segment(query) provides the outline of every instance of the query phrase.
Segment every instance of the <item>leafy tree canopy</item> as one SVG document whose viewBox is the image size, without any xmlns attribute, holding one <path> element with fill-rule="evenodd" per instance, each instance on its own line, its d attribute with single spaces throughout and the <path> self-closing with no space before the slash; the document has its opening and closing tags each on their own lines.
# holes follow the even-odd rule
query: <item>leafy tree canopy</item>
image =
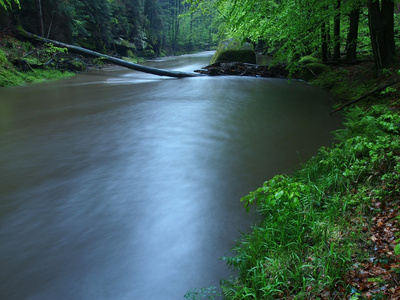
<svg viewBox="0 0 400 300">
<path fill-rule="evenodd" d="M 0 6 L 2 6 L 6 11 L 7 9 L 7 8 L 12 6 L 12 3 L 14 3 L 18 5 L 19 7 L 20 5 L 19 0 L 0 0 Z"/>
<path fill-rule="evenodd" d="M 286 61 L 290 64 L 303 54 L 321 50 L 321 31 L 327 30 L 329 36 L 335 19 L 342 20 L 348 27 L 349 13 L 357 8 L 365 8 L 362 21 L 368 28 L 368 16 L 367 7 L 372 3 L 379 3 L 381 7 L 396 2 L 389 0 L 287 0 L 185 0 L 193 6 L 205 12 L 209 9 L 210 4 L 216 12 L 217 10 L 223 25 L 222 32 L 230 37 L 236 37 L 253 41 L 263 40 L 270 47 L 274 47 L 279 51 L 273 56 L 280 61 Z M 335 39 L 328 36 L 327 40 L 332 48 Z"/>
</svg>

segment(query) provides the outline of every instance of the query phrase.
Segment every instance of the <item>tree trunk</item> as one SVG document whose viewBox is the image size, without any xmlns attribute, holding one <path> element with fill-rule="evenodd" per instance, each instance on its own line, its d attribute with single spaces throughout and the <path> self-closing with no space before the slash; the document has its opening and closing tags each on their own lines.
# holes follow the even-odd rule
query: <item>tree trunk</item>
<svg viewBox="0 0 400 300">
<path fill-rule="evenodd" d="M 37 29 L 38 35 L 43 36 L 44 36 L 44 32 L 43 19 L 42 9 L 41 0 L 36 0 L 36 15 Z"/>
<path fill-rule="evenodd" d="M 381 0 L 381 6 L 379 1 L 369 0 L 368 2 L 369 22 L 370 36 L 375 63 L 378 71 L 389 66 L 394 62 L 396 54 L 394 38 L 394 2 L 390 0 Z"/>
<path fill-rule="evenodd" d="M 383 29 L 386 35 L 386 45 L 391 56 L 392 60 L 391 62 L 393 62 L 396 56 L 396 49 L 394 35 L 394 7 L 395 9 L 394 1 L 382 0 L 381 18 L 383 25 Z"/>
<path fill-rule="evenodd" d="M 193 49 L 193 13 L 190 14 L 190 19 L 189 36 L 189 49 L 187 50 L 192 51 Z"/>
<path fill-rule="evenodd" d="M 334 44 L 333 55 L 333 59 L 338 60 L 340 59 L 340 14 L 341 0 L 337 0 L 335 10 L 336 8 L 337 13 L 334 19 L 334 38 L 333 36 Z"/>
<path fill-rule="evenodd" d="M 181 0 L 176 0 L 175 2 L 174 21 L 174 42 L 173 40 L 174 46 L 174 54 L 178 53 L 177 52 L 178 46 L 178 40 L 180 28 L 180 20 L 179 16 L 180 12 L 180 8 Z"/>
<path fill-rule="evenodd" d="M 371 95 L 383 90 L 393 85 L 398 83 L 400 81 L 399 79 L 384 85 L 376 88 L 372 91 L 360 97 L 355 100 L 348 102 L 342 105 L 333 111 L 330 112 L 330 116 L 331 115 L 344 108 L 362 100 L 366 98 Z"/>
<path fill-rule="evenodd" d="M 322 58 L 322 62 L 326 63 L 328 60 L 328 48 L 327 37 L 326 24 L 324 21 L 321 26 L 321 46 Z"/>
<path fill-rule="evenodd" d="M 189 77 L 201 76 L 200 74 L 175 71 L 154 68 L 141 65 L 133 63 L 117 58 L 100 53 L 84 48 L 72 45 L 67 44 L 35 35 L 31 33 L 25 31 L 21 31 L 23 35 L 31 39 L 47 43 L 50 43 L 57 47 L 63 48 L 67 48 L 71 52 L 87 56 L 102 58 L 107 59 L 111 63 L 124 67 L 138 71 L 152 74 L 160 76 L 174 77 L 178 78 Z"/>
<path fill-rule="evenodd" d="M 360 8 L 358 7 L 351 11 L 349 16 L 350 18 L 350 26 L 347 38 L 347 47 L 346 45 L 347 50 L 346 59 L 349 60 L 356 60 L 357 43 L 359 22 Z"/>
</svg>

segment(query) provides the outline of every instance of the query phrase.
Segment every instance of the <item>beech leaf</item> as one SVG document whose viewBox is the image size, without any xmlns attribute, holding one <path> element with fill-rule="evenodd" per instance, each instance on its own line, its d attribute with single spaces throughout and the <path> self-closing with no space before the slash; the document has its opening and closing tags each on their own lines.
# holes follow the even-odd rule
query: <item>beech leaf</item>
<svg viewBox="0 0 400 300">
<path fill-rule="evenodd" d="M 395 254 L 398 255 L 400 254 L 400 244 L 397 244 L 394 249 Z"/>
</svg>

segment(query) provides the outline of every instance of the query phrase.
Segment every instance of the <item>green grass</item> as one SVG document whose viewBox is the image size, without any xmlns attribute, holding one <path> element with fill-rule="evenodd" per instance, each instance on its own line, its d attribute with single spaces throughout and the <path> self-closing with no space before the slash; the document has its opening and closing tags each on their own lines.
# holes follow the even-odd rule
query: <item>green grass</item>
<svg viewBox="0 0 400 300">
<path fill-rule="evenodd" d="M 76 74 L 69 72 L 65 72 L 53 69 L 41 70 L 34 70 L 27 72 L 18 72 L 15 68 L 9 67 L 0 67 L 0 87 L 13 86 L 19 86 L 32 83 L 38 83 L 51 80 L 58 80 L 64 78 L 68 78 L 73 76 Z"/>
<path fill-rule="evenodd" d="M 362 239 L 362 231 L 355 220 L 368 213 L 367 207 L 372 198 L 378 198 L 391 191 L 399 190 L 400 168 L 400 140 L 398 133 L 399 116 L 382 105 L 377 105 L 365 110 L 355 108 L 347 112 L 346 128 L 336 132 L 338 143 L 329 148 L 321 148 L 318 154 L 291 176 L 285 175 L 277 175 L 255 191 L 242 198 L 246 208 L 254 204 L 264 219 L 253 230 L 251 234 L 243 236 L 236 244 L 233 250 L 236 255 L 224 258 L 228 265 L 237 271 L 238 276 L 227 281 L 222 286 L 226 299 L 273 299 L 277 298 L 308 299 L 325 291 L 337 292 L 337 286 L 344 286 L 343 276 L 351 265 L 352 257 L 360 251 L 356 241 Z M 383 190 L 382 186 L 391 187 Z"/>
<path fill-rule="evenodd" d="M 355 78 L 351 79 L 348 78 L 349 72 L 346 68 L 341 70 L 332 70 L 319 74 L 318 78 L 312 80 L 312 84 L 318 86 L 322 88 L 329 89 L 335 99 L 340 100 L 354 100 L 360 97 L 366 93 L 371 91 L 376 83 L 376 79 Z"/>
<path fill-rule="evenodd" d="M 0 47 L 0 87 L 13 86 L 19 86 L 32 83 L 37 83 L 52 80 L 57 80 L 70 77 L 75 73 L 63 71 L 49 67 L 44 67 L 40 69 L 32 69 L 27 72 L 18 69 L 10 62 L 14 60 L 22 58 L 29 64 L 43 64 L 51 59 L 52 55 L 56 53 L 65 53 L 65 49 L 55 47 L 51 45 L 47 45 L 41 48 L 36 48 L 31 44 L 27 42 L 23 42 L 11 37 L 6 37 L 1 40 Z"/>
</svg>

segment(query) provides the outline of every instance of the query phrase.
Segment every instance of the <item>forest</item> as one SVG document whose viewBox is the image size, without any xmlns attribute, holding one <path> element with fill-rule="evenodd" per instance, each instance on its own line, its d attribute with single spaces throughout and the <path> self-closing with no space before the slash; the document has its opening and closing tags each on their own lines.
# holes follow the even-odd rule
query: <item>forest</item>
<svg viewBox="0 0 400 300">
<path fill-rule="evenodd" d="M 330 1 L 247 1 L 221 0 L 212 2 L 197 0 L 188 0 L 192 5 L 191 10 L 216 11 L 220 26 L 220 31 L 229 36 L 233 36 L 250 41 L 259 49 L 263 49 L 273 54 L 275 61 L 286 62 L 293 67 L 304 55 L 317 54 L 323 63 L 342 60 L 353 61 L 357 58 L 374 58 L 378 71 L 389 66 L 396 61 L 396 44 L 399 24 L 399 6 L 393 1 L 340 0 Z"/>
<path fill-rule="evenodd" d="M 210 49 L 222 39 L 234 37 L 244 42 L 251 42 L 257 50 L 273 56 L 276 62 L 285 62 L 293 72 L 303 56 L 314 54 L 324 63 L 341 60 L 354 61 L 357 57 L 374 59 L 378 71 L 391 65 L 396 59 L 396 37 L 399 21 L 398 14 L 399 6 L 393 1 L 340 0 L 332 1 L 281 1 L 275 0 L 253 1 L 217 0 L 143 0 L 60 1 L 52 0 L 2 0 L 0 4 L 4 8 L 0 11 L 3 31 L 13 26 L 22 28 L 43 37 L 105 53 L 128 57 L 153 57 L 178 54 Z"/>
<path fill-rule="evenodd" d="M 205 15 L 200 12 L 189 14 L 190 4 L 183 3 L 179 0 L 101 0 L 97 1 L 91 0 L 84 1 L 34 0 L 7 1 L 1 0 L 0 18 L 3 31 L 12 26 L 19 26 L 28 31 L 47 38 L 70 44 L 74 44 L 97 51 L 121 56 L 144 57 L 148 58 L 166 55 L 173 55 L 208 49 L 212 46 L 215 39 L 216 31 L 213 21 L 212 15 Z"/>
</svg>

